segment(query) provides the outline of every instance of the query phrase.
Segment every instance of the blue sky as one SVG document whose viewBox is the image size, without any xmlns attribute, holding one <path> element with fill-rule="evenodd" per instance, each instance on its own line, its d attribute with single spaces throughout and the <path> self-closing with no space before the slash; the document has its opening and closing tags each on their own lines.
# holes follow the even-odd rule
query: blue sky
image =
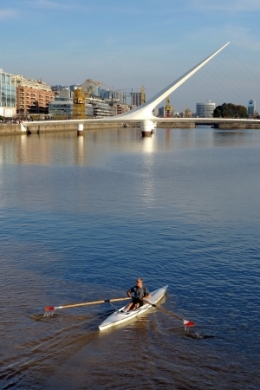
<svg viewBox="0 0 260 390">
<path fill-rule="evenodd" d="M 110 88 L 128 91 L 139 90 L 144 84 L 148 98 L 165 87 L 225 43 L 231 40 L 231 44 L 196 77 L 171 96 L 171 101 L 177 110 L 183 110 L 185 105 L 194 110 L 196 102 L 210 99 L 221 105 L 224 101 L 247 105 L 249 98 L 256 98 L 260 110 L 260 21 L 260 0 L 220 0 L 216 2 L 205 0 L 133 0 L 128 2 L 121 0 L 1 0 L 0 17 L 1 40 L 0 51 L 0 68 L 7 72 L 45 81 L 50 85 L 82 83 L 87 78 L 104 81 Z"/>
</svg>

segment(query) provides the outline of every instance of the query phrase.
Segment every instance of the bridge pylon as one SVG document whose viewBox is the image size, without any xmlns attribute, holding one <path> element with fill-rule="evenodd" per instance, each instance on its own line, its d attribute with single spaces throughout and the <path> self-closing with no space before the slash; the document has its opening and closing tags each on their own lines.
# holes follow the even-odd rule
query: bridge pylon
<svg viewBox="0 0 260 390">
<path fill-rule="evenodd" d="M 155 107 L 165 99 L 193 75 L 224 49 L 231 42 L 227 42 L 227 43 L 214 52 L 179 78 L 159 92 L 156 95 L 140 106 L 131 111 L 119 115 L 115 117 L 110 117 L 109 120 L 112 121 L 129 121 L 135 122 L 140 121 L 142 133 L 148 134 L 150 126 L 150 134 L 152 134 L 155 127 L 154 124 L 157 118 L 153 115 L 153 111 Z"/>
</svg>

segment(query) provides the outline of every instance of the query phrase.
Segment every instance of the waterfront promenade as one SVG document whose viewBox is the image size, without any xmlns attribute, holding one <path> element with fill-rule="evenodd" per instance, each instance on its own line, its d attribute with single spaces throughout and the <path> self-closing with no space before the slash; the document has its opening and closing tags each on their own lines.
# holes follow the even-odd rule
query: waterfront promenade
<svg viewBox="0 0 260 390">
<path fill-rule="evenodd" d="M 131 120 L 123 121 L 119 116 L 112 118 L 110 116 L 107 122 L 105 118 L 100 119 L 68 120 L 59 120 L 25 121 L 20 124 L 0 124 L 0 135 L 13 134 L 22 134 L 25 132 L 29 133 L 50 132 L 70 131 L 77 130 L 79 124 L 83 125 L 84 130 L 91 130 L 95 129 L 133 127 L 133 128 L 140 127 L 140 122 Z M 205 125 L 221 129 L 260 129 L 260 119 L 228 118 L 155 118 L 153 121 L 157 123 L 157 127 L 164 128 L 195 128 L 196 126 Z"/>
</svg>

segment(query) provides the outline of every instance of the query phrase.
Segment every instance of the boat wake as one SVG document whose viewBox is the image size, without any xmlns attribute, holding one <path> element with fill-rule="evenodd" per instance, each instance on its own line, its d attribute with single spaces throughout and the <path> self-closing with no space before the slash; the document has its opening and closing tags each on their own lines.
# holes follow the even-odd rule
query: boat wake
<svg viewBox="0 0 260 390">
<path fill-rule="evenodd" d="M 198 340 L 213 338 L 214 338 L 216 337 L 212 335 L 200 334 L 197 332 L 195 332 L 189 328 L 185 327 L 185 335 L 188 337 Z"/>
</svg>

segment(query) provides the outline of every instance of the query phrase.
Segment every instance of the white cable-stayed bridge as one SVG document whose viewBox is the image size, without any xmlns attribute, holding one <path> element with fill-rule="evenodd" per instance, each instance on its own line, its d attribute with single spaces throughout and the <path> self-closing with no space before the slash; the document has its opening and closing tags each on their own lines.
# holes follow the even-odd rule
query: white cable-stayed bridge
<svg viewBox="0 0 260 390">
<path fill-rule="evenodd" d="M 229 41 L 227 43 L 214 52 L 182 75 L 169 85 L 156 94 L 142 105 L 126 113 L 114 116 L 97 119 L 92 119 L 60 120 L 56 121 L 52 120 L 48 121 L 48 126 L 55 124 L 63 124 L 74 123 L 78 125 L 78 133 L 84 129 L 84 123 L 125 123 L 140 123 L 142 134 L 147 136 L 151 135 L 157 123 L 173 122 L 182 123 L 205 124 L 217 125 L 222 124 L 244 125 L 246 128 L 250 122 L 250 126 L 260 126 L 260 119 L 227 118 L 161 118 L 157 117 L 153 114 L 153 110 L 170 95 L 174 93 L 178 89 L 188 80 L 193 76 L 229 45 Z M 228 82 L 232 79 L 225 74 L 225 83 L 228 91 L 232 90 L 234 96 L 237 95 L 237 89 L 234 81 Z M 33 124 L 29 120 L 21 123 L 21 131 L 26 131 L 28 126 Z M 34 121 L 33 125 L 43 125 L 43 121 Z M 201 80 L 201 88 L 206 84 L 205 80 Z M 237 69 L 239 64 L 235 63 L 233 69 Z M 243 80 L 239 80 L 240 84 L 243 84 Z M 214 70 L 211 77 L 214 78 Z M 219 76 L 215 75 L 217 81 Z M 217 82 L 220 86 L 222 84 Z M 251 98 L 249 95 L 248 100 Z M 211 91 L 212 94 L 215 91 Z"/>
</svg>

